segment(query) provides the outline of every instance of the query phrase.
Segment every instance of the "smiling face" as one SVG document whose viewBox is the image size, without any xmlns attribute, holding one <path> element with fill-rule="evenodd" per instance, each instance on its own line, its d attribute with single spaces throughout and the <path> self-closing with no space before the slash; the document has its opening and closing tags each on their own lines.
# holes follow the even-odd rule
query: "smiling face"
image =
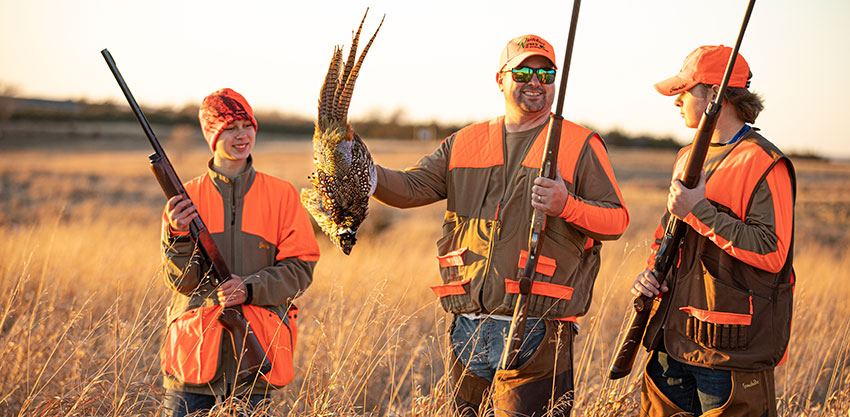
<svg viewBox="0 0 850 417">
<path fill-rule="evenodd" d="M 251 153 L 255 142 L 255 135 L 256 131 L 254 126 L 250 120 L 240 119 L 229 124 L 220 134 L 215 144 L 214 160 L 214 164 L 221 167 L 239 165 L 244 165 Z"/>
<path fill-rule="evenodd" d="M 516 113 L 524 118 L 540 116 L 542 114 L 548 115 L 552 106 L 554 99 L 555 87 L 554 83 L 548 84 L 542 84 L 538 79 L 536 74 L 532 75 L 531 80 L 524 83 L 514 81 L 509 70 L 498 74 L 497 79 L 500 89 L 504 93 L 506 104 L 506 111 Z M 525 67 L 536 69 L 542 68 L 547 69 L 555 69 L 554 64 L 544 57 L 539 55 L 534 55 L 524 60 L 515 68 Z"/>
</svg>

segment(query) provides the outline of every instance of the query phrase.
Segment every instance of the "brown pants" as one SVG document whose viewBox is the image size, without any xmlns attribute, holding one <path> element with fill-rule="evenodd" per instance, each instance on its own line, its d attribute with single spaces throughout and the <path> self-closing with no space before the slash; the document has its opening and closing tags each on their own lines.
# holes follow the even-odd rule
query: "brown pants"
<svg viewBox="0 0 850 417">
<path fill-rule="evenodd" d="M 730 397 L 725 404 L 720 407 L 704 412 L 701 417 L 777 417 L 775 396 L 774 377 L 773 368 L 759 372 L 749 372 L 731 371 L 733 385 Z M 693 415 L 678 407 L 663 394 L 644 370 L 644 378 L 641 393 L 641 417 L 684 417 Z"/>
<path fill-rule="evenodd" d="M 494 415 L 501 417 L 540 417 L 548 412 L 550 416 L 570 416 L 573 400 L 573 370 L 572 349 L 575 329 L 572 324 L 545 320 L 546 330 L 543 341 L 526 363 L 515 369 L 497 371 L 492 383 L 469 372 L 457 358 L 454 349 L 450 349 L 452 364 L 452 377 L 455 388 L 455 401 L 460 416 L 473 417 L 477 416 L 482 403 L 489 397 L 492 401 Z"/>
</svg>

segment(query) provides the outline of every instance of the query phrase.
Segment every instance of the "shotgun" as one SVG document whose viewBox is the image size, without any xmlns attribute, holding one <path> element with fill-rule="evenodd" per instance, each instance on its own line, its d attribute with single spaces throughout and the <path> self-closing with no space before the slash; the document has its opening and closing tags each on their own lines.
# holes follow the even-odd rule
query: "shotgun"
<svg viewBox="0 0 850 417">
<path fill-rule="evenodd" d="M 689 189 L 697 186 L 715 127 L 720 114 L 727 87 L 750 16 L 752 12 L 755 0 L 750 0 L 734 47 L 729 59 L 719 91 L 714 101 L 710 102 L 702 116 L 690 150 L 685 169 L 679 179 Z M 627 376 L 631 371 L 649 319 L 653 297 L 641 295 L 633 300 L 634 311 L 626 334 L 623 339 L 618 352 L 609 370 L 609 378 L 614 380 Z M 670 214 L 661 243 L 656 252 L 656 257 L 651 273 L 658 279 L 664 279 L 672 268 L 678 258 L 679 249 L 682 245 L 688 225 L 674 216 Z"/>
<path fill-rule="evenodd" d="M 223 308 L 218 320 L 229 333 L 239 369 L 236 376 L 241 380 L 253 378 L 257 372 L 264 374 L 271 370 L 271 365 L 256 336 L 239 310 L 233 307 Z M 108 50 L 104 48 L 101 53 L 115 78 L 154 150 L 149 157 L 151 168 L 156 179 L 168 199 L 179 194 L 188 199 L 188 195 L 167 156 L 162 148 L 147 119 L 134 98 Z M 209 276 L 213 284 L 217 286 L 231 278 L 231 274 L 225 261 L 214 242 L 210 233 L 200 218 L 196 217 L 190 224 L 190 237 L 207 263 L 211 265 Z"/>
<path fill-rule="evenodd" d="M 500 364 L 500 369 L 506 370 L 515 368 L 518 363 L 525 332 L 525 328 L 528 315 L 528 301 L 536 268 L 543 245 L 547 215 L 536 208 L 533 213 L 528 246 L 528 257 L 524 268 L 519 273 L 519 291 Z M 548 136 L 545 146 L 543 159 L 538 176 L 552 179 L 556 179 L 558 154 L 563 120 L 562 115 L 566 88 L 580 4 L 581 0 L 574 0 L 570 27 L 555 112 L 550 116 Z"/>
</svg>

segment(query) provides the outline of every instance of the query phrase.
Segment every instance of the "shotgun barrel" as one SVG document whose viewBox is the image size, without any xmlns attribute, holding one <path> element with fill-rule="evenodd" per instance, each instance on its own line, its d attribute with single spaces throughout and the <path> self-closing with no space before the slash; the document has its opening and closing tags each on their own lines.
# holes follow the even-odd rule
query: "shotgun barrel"
<svg viewBox="0 0 850 417">
<path fill-rule="evenodd" d="M 167 198 L 179 195 L 189 198 L 178 176 L 158 140 L 150 124 L 134 98 L 109 51 L 104 48 L 101 53 L 147 137 L 154 150 L 153 154 L 149 155 L 150 165 L 154 175 Z M 239 368 L 237 378 L 245 380 L 254 377 L 257 372 L 268 373 L 271 369 L 271 365 L 256 336 L 239 310 L 233 307 L 224 308 L 218 320 L 231 336 L 231 340 Z M 196 217 L 190 224 L 190 236 L 203 257 L 211 267 L 209 275 L 214 285 L 218 285 L 232 278 L 231 273 L 223 257 L 214 242 L 212 237 L 200 217 Z"/>
</svg>

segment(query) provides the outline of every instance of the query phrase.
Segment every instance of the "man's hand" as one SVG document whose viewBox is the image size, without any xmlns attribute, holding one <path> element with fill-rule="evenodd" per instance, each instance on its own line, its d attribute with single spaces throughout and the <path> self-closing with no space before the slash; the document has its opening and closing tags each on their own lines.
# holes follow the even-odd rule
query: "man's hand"
<svg viewBox="0 0 850 417">
<path fill-rule="evenodd" d="M 556 176 L 554 180 L 543 177 L 539 177 L 534 180 L 534 186 L 532 187 L 531 202 L 532 207 L 541 211 L 550 216 L 559 216 L 564 209 L 568 195 L 568 191 L 560 173 L 559 169 L 556 164 Z"/>
<path fill-rule="evenodd" d="M 631 292 L 634 296 L 646 295 L 644 296 L 653 297 L 661 293 L 669 291 L 666 281 L 660 284 L 653 273 L 649 270 L 645 270 L 636 277 Z"/>
<path fill-rule="evenodd" d="M 189 199 L 180 194 L 179 194 L 169 199 L 167 203 L 166 214 L 170 227 L 173 232 L 185 232 L 189 231 L 189 225 L 193 219 L 197 218 L 198 214 L 196 208 Z"/>
<path fill-rule="evenodd" d="M 672 179 L 669 191 L 667 205 L 668 211 L 678 218 L 683 220 L 690 213 L 696 204 L 705 199 L 705 172 L 703 171 L 700 175 L 698 183 L 696 187 L 692 189 L 685 187 L 683 183 L 677 179 Z"/>
<path fill-rule="evenodd" d="M 226 308 L 244 303 L 247 299 L 247 287 L 243 280 L 238 276 L 234 274 L 231 274 L 231 278 L 218 286 L 217 292 L 218 302 Z"/>
</svg>

